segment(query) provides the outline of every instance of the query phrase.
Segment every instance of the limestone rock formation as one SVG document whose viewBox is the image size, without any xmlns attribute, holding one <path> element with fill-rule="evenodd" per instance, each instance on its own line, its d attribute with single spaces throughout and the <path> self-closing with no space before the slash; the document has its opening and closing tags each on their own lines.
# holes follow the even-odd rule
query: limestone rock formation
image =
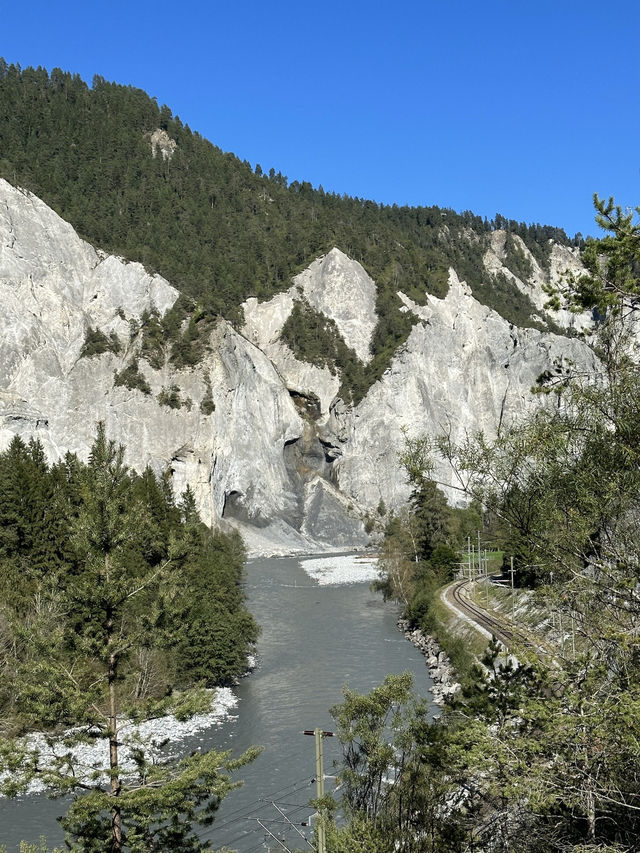
<svg viewBox="0 0 640 853">
<path fill-rule="evenodd" d="M 493 276 L 501 272 L 514 282 L 519 290 L 527 296 L 540 312 L 541 318 L 545 315 L 545 306 L 549 299 L 549 294 L 544 290 L 545 286 L 556 287 L 570 275 L 580 275 L 584 270 L 580 261 L 578 249 L 556 244 L 552 246 L 548 274 L 543 270 L 520 236 L 515 234 L 509 235 L 531 270 L 528 280 L 524 281 L 505 265 L 507 232 L 499 229 L 490 234 L 490 246 L 484 254 L 484 264 L 488 273 Z M 588 330 L 593 323 L 589 311 L 576 314 L 564 309 L 553 313 L 552 318 L 557 325 L 563 328 L 572 329 L 578 332 Z"/>
<path fill-rule="evenodd" d="M 346 344 L 353 349 L 362 362 L 366 363 L 371 359 L 370 344 L 377 321 L 375 308 L 376 285 L 361 266 L 335 247 L 327 255 L 317 259 L 304 271 L 294 278 L 293 284 L 287 292 L 278 294 L 268 301 L 260 303 L 254 297 L 243 303 L 245 322 L 243 333 L 271 359 L 291 391 L 306 397 L 312 397 L 318 401 L 322 418 L 326 420 L 330 407 L 339 389 L 340 379 L 325 367 L 319 367 L 300 361 L 280 338 L 281 331 L 297 300 L 305 299 L 312 308 L 334 321 Z"/>
<path fill-rule="evenodd" d="M 354 350 L 362 362 L 366 363 L 371 359 L 370 346 L 371 340 L 377 321 L 377 316 L 375 311 L 376 289 L 375 284 L 359 263 L 355 262 L 335 247 L 324 257 L 313 262 L 309 268 L 294 278 L 294 285 L 301 288 L 306 299 L 313 308 L 334 320 L 347 345 Z"/>
<path fill-rule="evenodd" d="M 79 239 L 71 227 L 34 196 L 0 182 L 0 449 L 6 448 L 14 434 L 40 439 L 50 460 L 58 460 L 68 449 L 86 459 L 99 419 L 104 421 L 109 435 L 125 445 L 127 463 L 139 470 L 149 464 L 158 474 L 169 468 L 176 495 L 190 484 L 205 522 L 212 524 L 228 521 L 252 529 L 255 550 L 311 550 L 329 542 L 332 532 L 321 523 L 336 525 L 334 488 L 328 487 L 326 500 L 312 500 L 306 492 L 306 478 L 288 463 L 285 448 L 301 439 L 305 425 L 284 382 L 265 353 L 222 320 L 212 335 L 210 352 L 196 370 L 178 371 L 167 362 L 159 371 L 140 359 L 139 368 L 152 389 L 150 394 L 114 384 L 114 377 L 137 353 L 138 344 L 130 339 L 130 323 L 147 311 L 165 312 L 179 295 L 162 277 L 149 275 L 142 266 L 104 255 Z M 123 351 L 80 357 L 89 328 L 118 335 Z M 357 512 L 342 511 L 345 545 L 353 546 L 367 541 Z M 159 392 L 176 385 L 182 405 L 177 409 L 158 403 Z M 207 416 L 198 408 L 210 385 L 214 410 Z M 266 531 L 275 525 L 276 537 Z"/>
<path fill-rule="evenodd" d="M 529 329 L 519 330 L 495 312 L 475 300 L 465 282 L 460 282 L 454 270 L 450 270 L 449 291 L 444 300 L 428 295 L 426 307 L 420 307 L 401 294 L 404 304 L 421 319 L 383 377 L 353 411 L 334 409 L 334 432 L 342 435 L 343 452 L 336 466 L 336 480 L 341 490 L 352 496 L 357 503 L 372 510 L 382 498 L 388 507 L 396 508 L 409 496 L 406 478 L 398 463 L 398 453 L 403 447 L 405 436 L 435 435 L 450 432 L 455 441 L 482 430 L 490 439 L 504 423 L 512 423 L 542 403 L 530 390 L 538 377 L 557 357 L 593 367 L 595 359 L 591 350 L 580 341 Z M 442 467 L 434 473 L 438 480 L 453 485 L 450 472 Z M 461 500 L 451 487 L 448 496 L 454 502 Z"/>
<path fill-rule="evenodd" d="M 177 143 L 167 133 L 164 129 L 159 128 L 150 134 L 149 138 L 153 158 L 159 152 L 163 160 L 171 160 L 174 153 L 177 148 Z"/>
<path fill-rule="evenodd" d="M 287 292 L 278 294 L 268 301 L 259 304 L 256 298 L 251 298 L 243 304 L 245 323 L 242 331 L 245 336 L 265 353 L 275 366 L 290 392 L 297 394 L 304 398 L 317 400 L 321 416 L 325 419 L 328 415 L 330 406 L 338 391 L 340 384 L 340 379 L 325 367 L 319 367 L 297 359 L 287 344 L 280 339 L 281 331 L 293 308 L 295 297 L 301 295 L 296 287 L 291 287 Z"/>
<path fill-rule="evenodd" d="M 339 377 L 297 359 L 279 336 L 297 298 L 333 319 L 344 338 L 363 361 L 368 361 L 375 322 L 375 285 L 360 265 L 335 248 L 296 277 L 289 290 L 260 305 L 254 298 L 244 303 L 245 325 L 241 334 L 221 319 L 212 333 L 208 352 L 196 369 L 178 370 L 167 358 L 157 370 L 140 356 L 140 342 L 131 330 L 147 310 L 163 314 L 177 299 L 177 291 L 161 277 L 148 274 L 141 265 L 107 255 L 82 241 L 68 224 L 34 196 L 0 181 L 0 450 L 6 448 L 14 434 L 40 439 L 50 460 L 59 459 L 68 449 L 86 459 L 98 420 L 104 420 L 109 435 L 126 446 L 128 463 L 139 470 L 149 464 L 158 474 L 169 469 L 177 496 L 190 484 L 205 522 L 239 527 L 253 553 L 279 553 L 360 546 L 368 542 L 362 520 L 383 501 L 390 508 L 398 508 L 407 495 L 407 484 L 398 462 L 405 429 L 410 436 L 450 429 L 456 437 L 482 429 L 491 436 L 503 424 L 541 403 L 528 390 L 553 359 L 563 357 L 591 367 L 594 357 L 586 345 L 574 339 L 518 328 L 476 301 L 452 269 L 446 298 L 429 297 L 423 308 L 402 295 L 406 309 L 418 317 L 412 333 L 385 373 L 355 409 L 338 399 Z M 114 378 L 135 359 L 151 393 L 115 384 Z M 82 353 L 88 331 L 97 329 L 120 346 L 88 357 Z M 501 264 L 499 239 L 484 259 L 491 269 Z M 179 408 L 162 405 L 163 390 L 175 387 Z M 551 265 L 556 274 L 569 259 L 560 253 Z M 199 408 L 205 396 L 212 405 Z"/>
</svg>

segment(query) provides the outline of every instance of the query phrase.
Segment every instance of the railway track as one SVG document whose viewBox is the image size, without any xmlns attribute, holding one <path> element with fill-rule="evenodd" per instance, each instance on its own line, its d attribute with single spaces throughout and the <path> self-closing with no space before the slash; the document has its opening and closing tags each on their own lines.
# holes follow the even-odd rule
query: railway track
<svg viewBox="0 0 640 853">
<path fill-rule="evenodd" d="M 548 653 L 534 642 L 520 630 L 515 630 L 472 602 L 463 592 L 469 583 L 468 579 L 453 583 L 445 592 L 445 597 L 459 610 L 494 636 L 508 648 L 513 647 L 516 643 L 520 648 L 524 647 L 532 650 L 538 655 Z"/>
</svg>

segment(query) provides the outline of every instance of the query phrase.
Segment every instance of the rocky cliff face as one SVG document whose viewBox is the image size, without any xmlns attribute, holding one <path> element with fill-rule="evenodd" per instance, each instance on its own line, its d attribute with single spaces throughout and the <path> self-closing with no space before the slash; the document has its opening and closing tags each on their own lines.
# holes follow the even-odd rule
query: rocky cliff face
<svg viewBox="0 0 640 853">
<path fill-rule="evenodd" d="M 163 278 L 149 275 L 140 265 L 103 255 L 78 238 L 73 229 L 34 196 L 0 182 L 0 449 L 6 448 L 14 434 L 40 439 L 50 460 L 58 460 L 68 449 L 86 459 L 99 419 L 104 421 L 109 435 L 125 445 L 127 462 L 139 470 L 149 465 L 158 473 L 170 469 L 176 495 L 191 485 L 206 523 L 228 522 L 242 527 L 254 551 L 308 550 L 332 544 L 361 545 L 367 541 L 359 515 L 323 476 L 324 470 L 312 470 L 303 458 L 296 463 L 288 449 L 303 439 L 307 422 L 300 414 L 284 381 L 266 354 L 222 320 L 212 335 L 210 351 L 196 370 L 177 371 L 168 364 L 156 371 L 140 358 L 139 365 L 152 393 L 114 385 L 114 377 L 137 353 L 139 343 L 130 341 L 130 323 L 147 311 L 165 312 L 179 295 Z M 81 357 L 88 328 L 119 336 L 122 352 Z M 158 393 L 175 384 L 183 404 L 178 410 L 158 403 Z M 209 415 L 199 409 L 209 384 L 214 408 Z M 307 367 L 314 380 L 317 370 Z"/>
<path fill-rule="evenodd" d="M 455 442 L 481 431 L 491 439 L 503 425 L 512 424 L 543 402 L 529 391 L 539 375 L 557 359 L 564 358 L 592 368 L 595 362 L 592 352 L 580 341 L 529 329 L 520 330 L 473 298 L 467 286 L 450 269 L 449 292 L 443 300 L 429 295 L 427 307 L 419 307 L 406 296 L 400 295 L 408 309 L 420 317 L 403 349 L 396 356 L 390 368 L 354 411 L 334 411 L 333 431 L 342 436 L 344 451 L 337 464 L 336 479 L 341 488 L 362 505 L 374 508 L 382 498 L 387 506 L 398 507 L 408 496 L 406 479 L 397 462 L 397 453 L 403 446 L 405 434 L 409 437 L 450 433 Z M 443 467 L 434 471 L 435 479 L 453 485 L 449 470 Z M 448 495 L 451 502 L 460 502 L 460 496 L 450 487 Z"/>
<path fill-rule="evenodd" d="M 222 320 L 213 332 L 207 355 L 196 369 L 177 371 L 168 361 L 159 370 L 138 359 L 151 393 L 114 384 L 114 375 L 139 354 L 139 340 L 130 336 L 131 321 L 139 321 L 145 311 L 165 312 L 179 295 L 169 283 L 133 263 L 101 253 L 78 238 L 73 229 L 35 197 L 0 180 L 0 450 L 16 435 L 39 438 L 51 460 L 71 450 L 86 459 L 98 419 L 104 421 L 109 435 L 126 446 L 128 463 L 139 470 L 148 464 L 158 473 L 169 469 L 176 495 L 191 485 L 205 522 L 239 527 L 253 553 L 362 546 L 367 540 L 361 519 L 382 501 L 395 508 L 406 498 L 407 487 L 397 461 L 405 427 L 409 435 L 439 432 L 450 426 L 456 436 L 482 429 L 493 435 L 500 425 L 538 404 L 528 389 L 555 356 L 565 355 L 578 363 L 592 362 L 591 350 L 575 340 L 516 328 L 476 301 L 451 270 L 449 294 L 442 300 L 431 297 L 423 308 L 403 297 L 406 308 L 419 318 L 408 340 L 382 378 L 353 411 L 336 398 L 340 379 L 326 370 L 298 361 L 279 336 L 296 299 L 302 298 L 334 320 L 346 341 L 364 362 L 370 358 L 370 342 L 375 323 L 375 285 L 360 265 L 336 249 L 316 261 L 292 283 L 290 290 L 263 304 L 251 299 L 244 305 L 246 322 L 241 334 Z M 89 328 L 119 337 L 121 351 L 82 356 Z M 182 407 L 162 406 L 157 395 L 175 384 Z M 208 393 L 215 408 L 199 408 Z"/>
<path fill-rule="evenodd" d="M 543 316 L 545 312 L 545 305 L 549 299 L 549 294 L 543 289 L 547 286 L 557 287 L 562 279 L 570 275 L 580 275 L 583 271 L 578 249 L 556 244 L 552 247 L 548 273 L 541 269 L 537 261 L 522 239 L 517 235 L 510 236 L 531 271 L 526 282 L 505 265 L 507 234 L 504 230 L 497 230 L 490 235 L 490 246 L 484 254 L 484 265 L 490 276 L 501 272 L 514 281 L 519 290 L 530 299 Z M 553 312 L 553 319 L 560 327 L 577 331 L 589 330 L 593 321 L 589 312 L 575 314 L 567 310 Z"/>
</svg>

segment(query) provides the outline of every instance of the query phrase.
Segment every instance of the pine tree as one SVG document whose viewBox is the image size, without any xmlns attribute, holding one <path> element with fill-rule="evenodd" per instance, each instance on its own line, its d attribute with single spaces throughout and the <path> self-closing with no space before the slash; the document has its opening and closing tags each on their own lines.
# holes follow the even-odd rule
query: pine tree
<svg viewBox="0 0 640 853">
<path fill-rule="evenodd" d="M 233 762 L 227 754 L 212 752 L 187 758 L 177 764 L 157 762 L 142 742 L 131 747 L 135 770 L 122 774 L 123 728 L 127 715 L 140 719 L 164 714 L 177 705 L 184 716 L 209 708 L 212 697 L 200 690 L 185 690 L 179 698 L 148 695 L 143 703 L 132 695 L 133 659 L 138 648 L 163 649 L 169 655 L 174 644 L 165 624 L 175 610 L 171 602 L 174 589 L 181 587 L 187 549 L 180 546 L 180 539 L 190 535 L 189 528 L 202 527 L 189 500 L 189 521 L 183 532 L 150 471 L 138 478 L 124 465 L 124 449 L 106 438 L 104 425 L 100 423 L 87 466 L 76 471 L 72 457 L 56 469 L 56 481 L 78 478 L 76 497 L 80 503 L 70 525 L 74 565 L 52 569 L 55 582 L 38 588 L 39 604 L 15 630 L 14 637 L 20 652 L 12 679 L 14 712 L 23 729 L 68 729 L 62 740 L 51 735 L 50 745 L 58 744 L 55 755 L 47 760 L 18 744 L 2 744 L 0 762 L 12 775 L 2 784 L 5 792 L 14 793 L 36 776 L 54 793 L 79 793 L 63 821 L 72 850 L 144 853 L 161 850 L 189 851 L 208 848 L 197 845 L 192 826 L 195 821 L 210 821 L 223 796 L 233 787 L 227 773 L 255 755 L 255 749 Z M 73 748 L 84 741 L 104 743 L 108 753 L 108 768 L 88 773 L 74 756 Z M 42 461 L 35 449 L 16 442 L 12 454 L 16 461 Z M 230 649 L 218 648 L 217 653 L 227 657 L 237 672 L 237 663 Z M 186 603 L 182 615 L 188 622 L 192 615 Z M 197 590 L 204 598 L 210 590 L 206 584 Z M 242 655 L 247 642 L 241 642 L 235 654 Z"/>
</svg>

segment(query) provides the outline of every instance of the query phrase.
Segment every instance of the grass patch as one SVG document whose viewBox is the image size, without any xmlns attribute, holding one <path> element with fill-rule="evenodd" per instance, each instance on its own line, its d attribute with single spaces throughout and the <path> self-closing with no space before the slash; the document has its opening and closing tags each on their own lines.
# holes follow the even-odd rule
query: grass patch
<svg viewBox="0 0 640 853">
<path fill-rule="evenodd" d="M 439 589 L 430 602 L 427 612 L 423 615 L 419 627 L 434 638 L 441 649 L 445 651 L 458 678 L 463 686 L 477 683 L 477 666 L 487 647 L 489 641 L 470 625 L 450 611 L 442 601 Z"/>
</svg>

